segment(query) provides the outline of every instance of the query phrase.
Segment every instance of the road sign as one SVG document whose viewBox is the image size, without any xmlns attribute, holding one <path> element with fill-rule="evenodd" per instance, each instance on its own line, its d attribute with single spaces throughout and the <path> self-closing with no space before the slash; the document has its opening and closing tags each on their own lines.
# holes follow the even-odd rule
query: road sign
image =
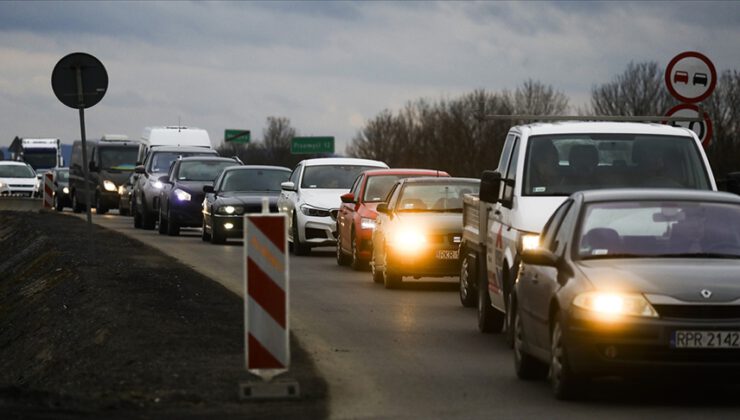
<svg viewBox="0 0 740 420">
<path fill-rule="evenodd" d="M 330 136 L 326 136 L 322 137 L 293 137 L 291 145 L 291 154 L 306 154 L 329 153 L 334 153 L 334 137 Z"/>
<path fill-rule="evenodd" d="M 274 214 L 250 214 L 244 216 L 245 306 L 245 344 L 247 370 L 269 381 L 276 375 L 288 370 L 290 359 L 289 336 L 289 263 L 287 253 L 287 217 L 284 213 Z"/>
<path fill-rule="evenodd" d="M 702 117 L 700 121 L 672 121 L 670 124 L 674 126 L 689 128 L 696 133 L 704 148 L 707 148 L 711 140 L 713 132 L 711 120 L 709 114 L 705 111 L 701 111 L 698 106 L 694 104 L 684 103 L 686 104 L 680 104 L 672 108 L 665 114 L 667 117 L 676 116 L 694 118 L 698 117 L 702 112 Z"/>
<path fill-rule="evenodd" d="M 53 90 L 56 96 L 63 104 L 76 109 L 92 107 L 100 101 L 106 93 L 108 85 L 108 77 L 106 69 L 98 59 L 90 54 L 78 52 L 69 54 L 61 59 L 54 67 L 51 80 Z"/>
<path fill-rule="evenodd" d="M 245 143 L 249 143 L 251 139 L 251 133 L 249 130 L 227 129 L 226 128 L 224 136 L 224 142 Z"/>
<path fill-rule="evenodd" d="M 671 60 L 666 69 L 665 76 L 665 82 L 668 89 L 672 96 L 683 102 L 693 103 L 700 102 L 705 99 L 712 93 L 716 86 L 717 80 L 717 75 L 716 70 L 712 62 L 704 55 L 698 52 L 692 51 L 688 51 L 679 54 Z"/>
</svg>

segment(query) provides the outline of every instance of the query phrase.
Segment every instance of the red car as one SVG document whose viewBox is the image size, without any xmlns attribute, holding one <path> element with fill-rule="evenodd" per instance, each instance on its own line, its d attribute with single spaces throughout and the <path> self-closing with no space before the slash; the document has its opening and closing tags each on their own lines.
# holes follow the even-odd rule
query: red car
<svg viewBox="0 0 740 420">
<path fill-rule="evenodd" d="M 367 266 L 372 254 L 372 235 L 375 225 L 375 220 L 377 215 L 376 206 L 380 203 L 385 201 L 387 193 L 398 179 L 427 176 L 450 177 L 448 173 L 443 171 L 423 169 L 378 169 L 376 170 L 368 170 L 360 174 L 354 182 L 350 192 L 341 196 L 342 203 L 337 216 L 337 233 L 336 256 L 338 265 L 350 265 L 354 270 L 359 270 Z"/>
</svg>

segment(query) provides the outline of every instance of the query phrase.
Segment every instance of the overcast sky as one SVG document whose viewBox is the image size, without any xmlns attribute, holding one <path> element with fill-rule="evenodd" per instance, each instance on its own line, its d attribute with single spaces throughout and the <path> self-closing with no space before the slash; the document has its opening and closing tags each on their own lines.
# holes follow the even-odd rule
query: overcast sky
<svg viewBox="0 0 740 420">
<path fill-rule="evenodd" d="M 7 146 L 14 137 L 59 137 L 67 144 L 80 137 L 78 112 L 61 104 L 51 91 L 50 76 L 56 61 L 71 52 L 88 52 L 102 61 L 108 72 L 110 88 L 101 102 L 86 111 L 88 139 L 115 132 L 139 139 L 145 126 L 184 124 L 208 129 L 214 146 L 220 144 L 225 128 L 251 129 L 253 138 L 260 139 L 267 116 L 287 116 L 301 135 L 334 135 L 339 154 L 366 121 L 385 109 L 397 110 L 410 100 L 450 98 L 480 88 L 496 91 L 515 88 L 529 78 L 551 85 L 566 94 L 574 107 L 587 104 L 592 86 L 609 81 L 624 70 L 629 62 L 656 61 L 663 67 L 681 51 L 696 50 L 708 56 L 719 70 L 740 69 L 740 2 L 298 2 L 15 2 L 1 1 L 0 6 L 0 146 Z"/>
</svg>

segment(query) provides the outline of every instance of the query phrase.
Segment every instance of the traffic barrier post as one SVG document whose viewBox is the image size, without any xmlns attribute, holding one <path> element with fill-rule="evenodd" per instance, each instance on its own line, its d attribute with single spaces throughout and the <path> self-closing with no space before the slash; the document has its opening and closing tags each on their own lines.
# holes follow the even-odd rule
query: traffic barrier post
<svg viewBox="0 0 740 420">
<path fill-rule="evenodd" d="M 42 208 L 47 209 L 53 208 L 53 196 L 54 192 L 53 183 L 53 172 L 47 172 L 43 174 L 43 193 Z"/>
</svg>

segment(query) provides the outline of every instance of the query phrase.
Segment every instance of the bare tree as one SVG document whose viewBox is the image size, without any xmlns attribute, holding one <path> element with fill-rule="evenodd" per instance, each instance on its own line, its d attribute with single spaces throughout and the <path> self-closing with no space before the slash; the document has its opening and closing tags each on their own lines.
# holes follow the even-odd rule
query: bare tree
<svg viewBox="0 0 740 420">
<path fill-rule="evenodd" d="M 663 115 L 674 101 L 664 85 L 664 70 L 660 68 L 656 62 L 650 62 L 636 63 L 630 62 L 626 70 L 612 81 L 592 88 L 591 93 L 591 113 L 598 115 L 613 115 L 628 116 L 651 115 Z"/>
<path fill-rule="evenodd" d="M 713 127 L 713 135 L 707 150 L 708 157 L 716 177 L 723 178 L 729 172 L 740 171 L 740 73 L 736 70 L 728 71 L 722 73 L 719 78 L 715 92 L 702 105 L 709 114 Z"/>
</svg>

